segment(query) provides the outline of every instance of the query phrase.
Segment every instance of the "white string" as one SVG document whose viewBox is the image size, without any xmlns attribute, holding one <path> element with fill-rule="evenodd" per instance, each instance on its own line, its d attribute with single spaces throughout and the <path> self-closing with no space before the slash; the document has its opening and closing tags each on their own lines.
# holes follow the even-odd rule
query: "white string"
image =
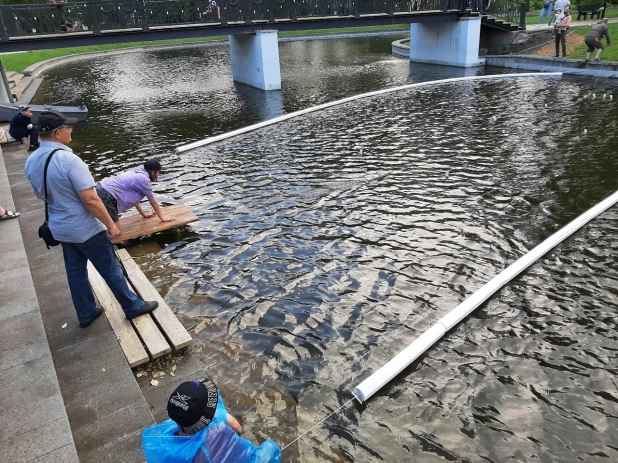
<svg viewBox="0 0 618 463">
<path fill-rule="evenodd" d="M 317 423 L 312 427 L 294 440 L 281 449 L 282 451 L 284 450 L 296 442 L 309 433 L 315 428 L 331 416 L 339 411 L 346 406 L 355 399 L 358 400 L 358 398 L 353 393 L 354 397 L 342 405 L 334 411 Z M 359 402 L 360 404 L 360 399 Z"/>
</svg>

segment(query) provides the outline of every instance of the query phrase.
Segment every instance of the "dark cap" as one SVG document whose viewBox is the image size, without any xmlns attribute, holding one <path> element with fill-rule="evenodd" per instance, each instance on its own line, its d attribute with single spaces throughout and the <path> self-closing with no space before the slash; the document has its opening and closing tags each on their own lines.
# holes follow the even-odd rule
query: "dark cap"
<svg viewBox="0 0 618 463">
<path fill-rule="evenodd" d="M 194 434 L 206 428 L 211 422 L 215 415 L 218 399 L 218 391 L 216 386 L 209 378 L 201 378 L 196 380 L 185 382 L 176 388 L 169 399 L 167 407 L 168 415 L 171 419 L 177 423 L 182 431 L 187 434 Z"/>
<path fill-rule="evenodd" d="M 144 162 L 144 169 L 148 171 L 153 171 L 157 172 L 161 171 L 161 165 L 158 159 L 151 159 Z"/>
<path fill-rule="evenodd" d="M 47 132 L 55 130 L 64 125 L 72 125 L 78 122 L 76 118 L 68 118 L 58 111 L 45 111 L 40 114 L 38 121 L 39 129 L 43 132 Z"/>
<path fill-rule="evenodd" d="M 19 111 L 22 112 L 30 109 L 31 108 L 27 105 L 20 105 L 19 107 Z"/>
</svg>

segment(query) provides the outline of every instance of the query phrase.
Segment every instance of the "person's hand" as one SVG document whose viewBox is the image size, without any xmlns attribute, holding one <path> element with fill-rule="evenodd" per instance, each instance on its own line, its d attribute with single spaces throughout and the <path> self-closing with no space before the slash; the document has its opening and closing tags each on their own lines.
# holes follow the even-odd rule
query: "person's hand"
<svg viewBox="0 0 618 463">
<path fill-rule="evenodd" d="M 120 231 L 115 224 L 116 223 L 112 223 L 112 225 L 107 227 L 108 238 L 111 239 L 119 235 L 120 233 Z"/>
<path fill-rule="evenodd" d="M 33 125 L 32 124 L 28 124 L 27 127 L 29 130 L 32 129 Z"/>
<path fill-rule="evenodd" d="M 147 218 L 154 217 L 155 215 L 155 213 L 153 212 L 145 212 L 142 214 L 143 218 Z"/>
<path fill-rule="evenodd" d="M 161 221 L 166 222 L 175 221 L 176 219 L 176 217 L 172 216 L 168 217 L 165 217 L 161 219 Z"/>
</svg>

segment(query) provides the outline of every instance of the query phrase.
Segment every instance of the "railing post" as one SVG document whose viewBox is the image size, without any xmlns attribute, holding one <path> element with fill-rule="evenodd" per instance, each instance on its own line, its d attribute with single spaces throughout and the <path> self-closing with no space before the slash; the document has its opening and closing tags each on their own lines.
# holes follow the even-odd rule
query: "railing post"
<svg viewBox="0 0 618 463">
<path fill-rule="evenodd" d="M 522 30 L 526 30 L 526 13 L 528 9 L 528 4 L 526 3 L 521 3 L 520 8 L 520 26 Z"/>
<path fill-rule="evenodd" d="M 8 42 L 9 37 L 8 30 L 8 22 L 9 16 L 7 13 L 9 7 L 5 6 L 0 6 L 0 42 Z"/>
<path fill-rule="evenodd" d="M 607 2 L 604 2 L 603 7 L 603 11 L 601 15 L 601 19 L 603 19 L 605 17 L 605 13 L 607 8 Z"/>
<path fill-rule="evenodd" d="M 139 13 L 141 21 L 142 30 L 144 31 L 148 31 L 149 29 L 148 18 L 144 0 L 138 0 L 137 3 L 137 9 Z"/>
<path fill-rule="evenodd" d="M 448 0 L 440 0 L 440 7 L 443 12 L 447 12 L 448 4 Z"/>
<path fill-rule="evenodd" d="M 296 3 L 295 0 L 291 0 L 290 7 L 290 19 L 293 21 L 297 21 L 296 7 Z"/>
<path fill-rule="evenodd" d="M 100 35 L 101 31 L 100 25 L 98 19 L 98 11 L 97 6 L 93 0 L 89 0 L 88 4 L 91 18 L 92 22 L 93 31 L 93 35 Z"/>
</svg>

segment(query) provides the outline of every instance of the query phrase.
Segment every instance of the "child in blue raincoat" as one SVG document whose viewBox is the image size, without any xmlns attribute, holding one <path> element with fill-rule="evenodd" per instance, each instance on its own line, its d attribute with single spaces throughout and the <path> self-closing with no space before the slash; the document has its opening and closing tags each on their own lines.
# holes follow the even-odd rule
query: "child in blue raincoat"
<svg viewBox="0 0 618 463">
<path fill-rule="evenodd" d="M 142 446 L 148 463 L 281 463 L 281 450 L 272 440 L 265 441 L 257 448 L 248 440 L 238 436 L 236 432 L 242 433 L 242 428 L 236 419 L 228 413 L 215 385 L 211 380 L 204 378 L 183 383 L 172 393 L 168 403 L 168 414 L 171 419 L 145 429 L 142 436 Z"/>
</svg>

